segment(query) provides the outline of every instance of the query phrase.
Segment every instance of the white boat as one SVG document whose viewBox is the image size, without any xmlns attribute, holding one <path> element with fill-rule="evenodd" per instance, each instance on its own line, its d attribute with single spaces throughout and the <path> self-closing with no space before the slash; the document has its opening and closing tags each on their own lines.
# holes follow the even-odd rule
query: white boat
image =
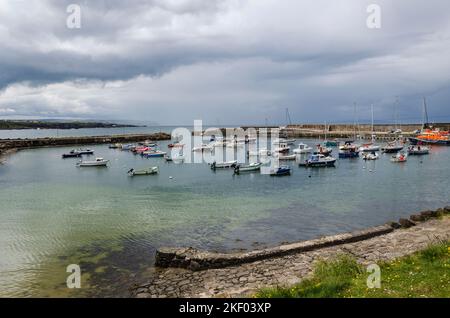
<svg viewBox="0 0 450 318">
<path fill-rule="evenodd" d="M 157 167 L 150 167 L 152 168 L 137 170 L 131 169 L 128 171 L 128 175 L 131 176 L 136 176 L 149 175 L 153 175 L 158 173 L 159 172 L 159 168 Z"/>
<path fill-rule="evenodd" d="M 294 154 L 304 154 L 311 153 L 313 150 L 313 148 L 309 146 L 308 145 L 303 143 L 299 143 L 298 148 L 297 148 L 293 150 Z"/>
<path fill-rule="evenodd" d="M 375 160 L 379 159 L 379 155 L 375 152 L 363 152 L 362 156 L 363 160 Z"/>
<path fill-rule="evenodd" d="M 236 165 L 234 169 L 234 173 L 237 174 L 242 173 L 240 172 L 245 172 L 258 171 L 262 165 L 262 163 L 258 162 L 256 163 L 251 163 L 247 165 Z"/>
<path fill-rule="evenodd" d="M 418 145 L 414 145 L 409 147 L 408 147 L 407 151 L 409 155 L 424 155 L 429 154 L 429 148 L 425 146 Z"/>
<path fill-rule="evenodd" d="M 287 143 L 283 142 L 284 143 L 279 143 L 277 147 L 275 147 L 274 151 L 273 149 L 273 153 L 285 153 L 289 152 L 290 148 Z"/>
<path fill-rule="evenodd" d="M 218 162 L 213 162 L 211 165 L 211 169 L 215 170 L 216 169 L 221 169 L 234 168 L 237 164 L 237 160 L 233 160 L 235 161 L 222 162 L 216 163 Z"/>
<path fill-rule="evenodd" d="M 82 155 L 90 155 L 94 154 L 94 151 L 90 149 L 81 149 L 81 148 L 77 150 L 78 153 Z"/>
<path fill-rule="evenodd" d="M 107 166 L 109 160 L 106 160 L 102 158 L 97 158 L 93 161 L 81 161 L 76 164 L 80 167 L 92 167 Z"/>
<path fill-rule="evenodd" d="M 358 149 L 362 152 L 370 152 L 379 151 L 381 146 L 375 145 L 372 143 L 367 143 L 369 144 L 364 144 Z"/>
</svg>

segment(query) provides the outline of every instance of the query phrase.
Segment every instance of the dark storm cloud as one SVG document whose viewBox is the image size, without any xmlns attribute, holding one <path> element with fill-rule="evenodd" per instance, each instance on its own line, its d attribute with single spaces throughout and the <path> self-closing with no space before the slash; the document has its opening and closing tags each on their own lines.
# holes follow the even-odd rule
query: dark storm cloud
<svg viewBox="0 0 450 318">
<path fill-rule="evenodd" d="M 53 0 L 49 1 L 4 1 L 0 6 L 0 115 L 66 115 L 93 116 L 140 117 L 144 114 L 158 114 L 157 121 L 164 122 L 175 111 L 184 123 L 196 117 L 215 122 L 219 117 L 224 122 L 236 119 L 225 110 L 245 110 L 240 119 L 247 122 L 262 121 L 267 117 L 274 121 L 283 121 L 285 107 L 289 107 L 297 120 L 319 121 L 325 119 L 345 120 L 352 116 L 353 101 L 357 101 L 365 118 L 370 103 L 377 103 L 379 119 L 391 119 L 392 105 L 396 95 L 402 100 L 400 112 L 405 118 L 413 113 L 420 114 L 420 99 L 425 94 L 435 103 L 436 117 L 447 115 L 449 77 L 450 32 L 448 4 L 445 0 L 421 1 L 326 1 L 261 0 L 257 1 L 223 0 L 168 0 L 96 1 Z M 374 2 L 382 7 L 382 28 L 374 31 L 366 27 L 367 5 Z M 81 29 L 66 28 L 66 6 L 74 2 L 81 6 Z"/>
</svg>

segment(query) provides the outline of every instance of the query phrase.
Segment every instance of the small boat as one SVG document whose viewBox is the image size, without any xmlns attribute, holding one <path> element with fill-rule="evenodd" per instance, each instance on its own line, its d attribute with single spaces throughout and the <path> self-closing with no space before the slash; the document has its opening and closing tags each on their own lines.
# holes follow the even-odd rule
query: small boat
<svg viewBox="0 0 450 318">
<path fill-rule="evenodd" d="M 381 148 L 381 151 L 385 153 L 396 153 L 400 151 L 404 148 L 403 145 L 399 144 L 398 142 L 394 141 L 395 142 L 390 142 L 385 146 Z"/>
<path fill-rule="evenodd" d="M 279 176 L 290 175 L 291 171 L 291 167 L 289 166 L 279 166 L 281 167 L 277 167 L 270 170 L 270 176 Z"/>
<path fill-rule="evenodd" d="M 115 149 L 122 148 L 122 144 L 118 143 L 114 144 L 109 145 L 109 149 Z"/>
<path fill-rule="evenodd" d="M 133 150 L 131 151 L 137 154 L 141 154 L 147 151 L 151 151 L 151 148 L 146 146 L 141 146 L 143 147 L 137 147 Z"/>
<path fill-rule="evenodd" d="M 279 154 L 274 157 L 278 159 L 279 160 L 296 160 L 297 156 L 296 154 L 289 155 L 285 155 Z"/>
<path fill-rule="evenodd" d="M 332 150 L 331 148 L 324 147 L 319 144 L 318 146 L 317 144 L 317 149 L 316 154 L 321 154 L 327 156 L 329 156 L 331 154 Z"/>
<path fill-rule="evenodd" d="M 82 167 L 106 167 L 109 161 L 102 158 L 97 158 L 93 161 L 81 161 L 77 163 L 77 166 Z"/>
<path fill-rule="evenodd" d="M 136 148 L 137 147 L 133 144 L 126 144 L 128 145 L 122 145 L 121 148 L 123 151 L 130 151 Z"/>
<path fill-rule="evenodd" d="M 221 169 L 234 168 L 237 164 L 237 160 L 233 160 L 235 161 L 221 162 L 218 163 L 214 161 L 211 165 L 211 169 L 213 170 L 217 169 Z"/>
<path fill-rule="evenodd" d="M 424 155 L 429 154 L 429 148 L 425 146 L 417 145 L 413 145 L 409 147 L 408 147 L 407 151 L 408 155 Z"/>
<path fill-rule="evenodd" d="M 350 141 L 346 141 L 344 145 L 339 147 L 339 158 L 354 158 L 359 156 L 359 150 L 358 146 L 357 146 Z"/>
<path fill-rule="evenodd" d="M 391 158 L 392 163 L 393 162 L 397 162 L 400 163 L 408 161 L 407 160 L 407 156 L 404 152 L 400 152 L 398 153 Z"/>
<path fill-rule="evenodd" d="M 379 159 L 379 155 L 374 151 L 372 152 L 363 152 L 362 156 L 363 160 L 375 160 Z"/>
<path fill-rule="evenodd" d="M 237 174 L 241 173 L 242 172 L 248 172 L 257 171 L 261 169 L 262 163 L 258 163 L 251 163 L 247 165 L 236 165 L 234 169 L 234 173 Z"/>
<path fill-rule="evenodd" d="M 76 151 L 82 155 L 90 155 L 94 154 L 94 151 L 90 149 L 79 149 Z"/>
<path fill-rule="evenodd" d="M 173 161 L 172 157 L 171 157 L 168 155 L 164 155 L 164 158 L 166 162 L 172 162 Z"/>
<path fill-rule="evenodd" d="M 313 154 L 312 156 L 305 161 L 305 164 L 301 164 L 302 166 L 311 167 L 325 167 L 334 166 L 336 161 L 336 159 L 330 156 L 326 156 L 323 154 Z"/>
<path fill-rule="evenodd" d="M 290 149 L 290 145 L 289 147 L 288 144 L 284 142 L 281 142 L 277 145 L 279 146 L 275 148 L 273 152 L 276 153 L 288 153 Z"/>
<path fill-rule="evenodd" d="M 159 168 L 157 167 L 150 167 L 152 168 L 137 170 L 131 169 L 127 172 L 129 176 L 135 176 L 152 175 L 156 174 L 159 172 Z"/>
<path fill-rule="evenodd" d="M 148 151 L 145 151 L 141 154 L 144 156 L 148 158 L 157 157 L 165 157 L 163 156 L 167 154 L 167 152 L 165 152 L 157 150 L 152 150 Z"/>
<path fill-rule="evenodd" d="M 364 144 L 358 149 L 362 152 L 370 152 L 379 151 L 381 146 L 375 145 L 372 143 L 367 143 L 369 144 Z"/>
<path fill-rule="evenodd" d="M 301 143 L 299 143 L 298 146 L 298 148 L 294 149 L 293 152 L 295 154 L 302 154 L 311 153 L 313 150 L 311 146 L 310 148 L 307 144 Z"/>
<path fill-rule="evenodd" d="M 73 150 L 68 153 L 62 154 L 62 158 L 68 158 L 81 157 L 81 153 L 80 153 L 77 151 Z"/>
<path fill-rule="evenodd" d="M 170 156 L 166 154 L 165 156 L 164 154 L 164 158 L 166 162 L 181 162 L 185 160 L 184 156 L 180 155 L 174 157 L 170 157 Z"/>
</svg>

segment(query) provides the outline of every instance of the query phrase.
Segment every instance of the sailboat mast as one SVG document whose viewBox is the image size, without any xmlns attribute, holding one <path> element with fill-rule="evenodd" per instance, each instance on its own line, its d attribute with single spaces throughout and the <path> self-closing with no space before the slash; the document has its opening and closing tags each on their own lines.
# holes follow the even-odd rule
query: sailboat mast
<svg viewBox="0 0 450 318">
<path fill-rule="evenodd" d="M 374 116 L 373 103 L 371 106 L 371 131 L 372 129 L 371 137 L 372 143 L 374 139 Z"/>
<path fill-rule="evenodd" d="M 424 127 L 428 125 L 428 117 L 427 108 L 426 99 L 424 96 L 423 101 L 423 117 L 422 122 L 423 120 L 422 126 L 422 130 L 423 130 L 426 128 Z"/>
</svg>

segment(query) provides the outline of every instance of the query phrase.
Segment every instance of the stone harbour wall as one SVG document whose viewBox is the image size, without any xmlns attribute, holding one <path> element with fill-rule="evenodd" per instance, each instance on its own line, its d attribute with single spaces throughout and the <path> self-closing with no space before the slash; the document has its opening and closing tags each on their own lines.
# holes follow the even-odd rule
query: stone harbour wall
<svg viewBox="0 0 450 318">
<path fill-rule="evenodd" d="M 347 254 L 353 256 L 360 263 L 364 265 L 393 260 L 413 253 L 423 249 L 433 242 L 450 239 L 450 206 L 433 211 L 426 211 L 413 215 L 409 218 L 401 219 L 397 222 L 392 222 L 388 224 L 391 228 L 384 235 L 380 230 L 379 235 L 356 241 L 323 247 L 312 250 L 299 252 L 300 249 L 295 252 L 281 256 L 272 257 L 226 267 L 197 270 L 176 267 L 164 268 L 156 268 L 154 275 L 145 282 L 140 282 L 130 288 L 131 295 L 140 298 L 193 297 L 249 297 L 262 287 L 287 286 L 298 283 L 313 272 L 315 261 L 333 259 L 338 255 Z M 212 255 L 206 252 L 205 255 L 209 257 Z"/>
</svg>

